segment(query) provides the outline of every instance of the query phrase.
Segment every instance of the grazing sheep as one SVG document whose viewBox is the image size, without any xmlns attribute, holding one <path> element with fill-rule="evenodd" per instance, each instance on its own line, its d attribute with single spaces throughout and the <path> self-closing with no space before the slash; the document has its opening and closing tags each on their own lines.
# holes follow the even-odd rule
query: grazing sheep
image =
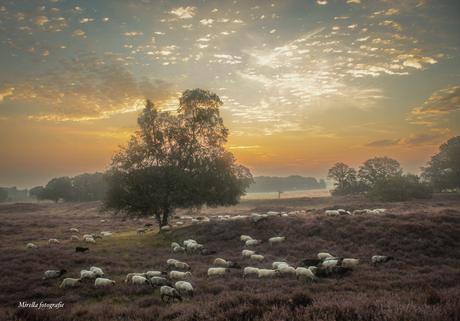
<svg viewBox="0 0 460 321">
<path fill-rule="evenodd" d="M 219 266 L 223 267 L 227 267 L 227 261 L 223 259 L 219 258 L 216 258 L 213 263 L 215 267 Z"/>
<path fill-rule="evenodd" d="M 97 278 L 95 281 L 95 287 L 98 287 L 103 286 L 101 287 L 115 286 L 115 282 L 116 281 L 105 278 Z"/>
<path fill-rule="evenodd" d="M 85 282 L 87 281 L 85 280 L 95 281 L 97 277 L 96 273 L 92 271 L 86 270 L 81 270 L 80 273 L 80 279 Z"/>
<path fill-rule="evenodd" d="M 70 228 L 70 232 L 73 233 L 79 233 L 78 229 L 74 228 Z"/>
<path fill-rule="evenodd" d="M 366 214 L 367 210 L 355 210 L 354 212 L 353 210 L 353 215 L 361 215 Z"/>
<path fill-rule="evenodd" d="M 175 263 L 180 262 L 179 260 L 175 259 L 169 259 L 167 260 L 168 268 L 175 267 Z"/>
<path fill-rule="evenodd" d="M 322 252 L 317 254 L 317 258 L 322 261 L 324 261 L 326 258 L 331 257 L 332 257 L 332 255 L 328 253 Z"/>
<path fill-rule="evenodd" d="M 90 271 L 92 271 L 99 277 L 104 277 L 104 274 L 101 268 L 93 266 L 93 267 L 90 268 Z"/>
<path fill-rule="evenodd" d="M 85 234 L 85 236 L 84 234 L 82 238 L 84 239 L 87 238 L 95 238 L 90 234 Z"/>
<path fill-rule="evenodd" d="M 253 238 L 249 236 L 245 235 L 241 235 L 240 240 L 246 242 L 248 240 L 253 240 Z"/>
<path fill-rule="evenodd" d="M 277 269 L 279 265 L 284 264 L 286 264 L 288 266 L 290 265 L 286 262 L 282 262 L 276 261 L 278 262 L 273 262 L 272 265 L 272 269 Z"/>
<path fill-rule="evenodd" d="M 194 243 L 196 244 L 188 244 L 187 247 L 187 251 L 191 251 L 192 253 L 196 253 L 197 251 L 201 251 L 203 249 L 203 245 L 202 244 L 198 244 Z"/>
<path fill-rule="evenodd" d="M 390 256 L 384 256 L 376 255 L 372 257 L 370 266 L 376 266 L 377 263 L 385 263 L 391 260 L 394 260 L 394 257 Z"/>
<path fill-rule="evenodd" d="M 341 215 L 339 211 L 335 210 L 326 210 L 325 213 L 327 216 L 339 216 Z"/>
<path fill-rule="evenodd" d="M 171 231 L 171 226 L 168 225 L 164 225 L 166 226 L 162 226 L 160 229 L 160 232 L 164 232 Z"/>
<path fill-rule="evenodd" d="M 266 216 L 260 215 L 262 216 L 257 216 L 253 217 L 253 223 L 251 224 L 255 225 L 260 222 L 263 221 L 268 221 L 268 216 Z"/>
<path fill-rule="evenodd" d="M 31 243 L 28 243 L 27 245 L 27 249 L 28 248 L 36 249 L 37 248 L 35 244 Z"/>
<path fill-rule="evenodd" d="M 160 277 L 164 275 L 168 276 L 166 275 L 169 273 L 162 271 L 148 271 L 144 274 L 149 278 L 151 278 L 156 276 Z"/>
<path fill-rule="evenodd" d="M 107 220 L 102 220 L 104 219 L 100 220 L 101 223 L 105 223 L 106 221 Z"/>
<path fill-rule="evenodd" d="M 70 239 L 72 241 L 80 241 L 80 238 L 78 236 L 74 235 L 72 235 Z"/>
<path fill-rule="evenodd" d="M 248 250 L 244 250 L 242 251 L 242 255 L 243 259 L 245 257 L 250 257 L 255 254 L 257 254 L 257 252 L 256 251 Z"/>
<path fill-rule="evenodd" d="M 177 271 L 173 270 L 175 271 L 171 271 L 169 275 L 170 279 L 183 280 L 185 280 L 188 276 L 192 277 L 192 276 L 191 272 L 185 272 Z"/>
<path fill-rule="evenodd" d="M 279 265 L 277 269 L 279 272 L 281 276 L 286 276 L 291 275 L 295 277 L 296 275 L 296 269 L 293 267 L 283 264 L 281 265 Z"/>
<path fill-rule="evenodd" d="M 138 228 L 137 230 L 137 234 L 144 233 L 145 234 L 147 229 L 145 228 Z"/>
<path fill-rule="evenodd" d="M 202 248 L 201 254 L 204 255 L 209 255 L 216 254 L 217 252 L 213 250 L 203 249 Z"/>
<path fill-rule="evenodd" d="M 252 260 L 262 262 L 265 258 L 264 256 L 256 254 L 255 254 L 251 255 L 249 262 L 250 261 L 254 261 Z"/>
<path fill-rule="evenodd" d="M 95 238 L 89 237 L 88 237 L 84 239 L 84 242 L 89 243 L 95 243 L 97 242 L 93 239 Z"/>
<path fill-rule="evenodd" d="M 332 276 L 336 275 L 341 276 L 344 274 L 348 272 L 353 271 L 353 268 L 344 267 L 340 266 L 333 266 L 329 269 L 331 270 L 326 271 L 328 275 L 328 276 Z"/>
<path fill-rule="evenodd" d="M 56 239 L 49 239 L 48 243 L 49 241 L 49 244 L 59 244 L 59 241 Z"/>
<path fill-rule="evenodd" d="M 102 236 L 106 237 L 110 237 L 114 235 L 114 232 L 107 231 L 103 231 L 102 233 L 101 231 Z"/>
<path fill-rule="evenodd" d="M 150 285 L 150 282 L 146 277 L 138 275 L 136 275 L 132 277 L 132 284 L 135 285 Z"/>
<path fill-rule="evenodd" d="M 315 274 L 310 269 L 303 267 L 298 267 L 295 271 L 296 279 L 299 279 L 300 276 L 305 276 L 307 279 L 308 280 L 314 281 L 316 278 Z"/>
<path fill-rule="evenodd" d="M 244 269 L 243 278 L 244 278 L 248 275 L 254 275 L 258 276 L 259 270 L 259 268 L 251 267 L 245 267 Z"/>
<path fill-rule="evenodd" d="M 180 247 L 180 245 L 176 242 L 172 242 L 171 244 L 171 248 L 174 249 L 176 247 Z"/>
<path fill-rule="evenodd" d="M 358 265 L 360 261 L 359 259 L 346 258 L 342 260 L 342 264 L 341 265 L 345 267 L 350 267 Z"/>
<path fill-rule="evenodd" d="M 75 252 L 80 253 L 84 253 L 85 251 L 89 251 L 89 248 L 80 247 L 76 247 L 76 248 Z"/>
<path fill-rule="evenodd" d="M 315 266 L 310 266 L 308 269 L 312 271 L 313 274 L 317 277 L 327 277 L 327 272 L 323 268 L 319 268 Z"/>
<path fill-rule="evenodd" d="M 125 282 L 126 284 L 131 283 L 134 276 L 138 276 L 147 277 L 147 274 L 145 273 L 128 273 L 125 279 Z"/>
<path fill-rule="evenodd" d="M 241 269 L 241 267 L 237 262 L 231 261 L 227 261 L 227 268 L 240 269 Z"/>
<path fill-rule="evenodd" d="M 245 243 L 245 248 L 249 247 L 250 246 L 254 246 L 258 245 L 262 242 L 261 240 L 257 240 L 253 239 L 254 240 L 247 240 Z"/>
<path fill-rule="evenodd" d="M 175 266 L 176 269 L 187 270 L 191 270 L 191 268 L 187 263 L 181 262 L 176 262 L 174 266 Z"/>
<path fill-rule="evenodd" d="M 272 216 L 281 216 L 281 213 L 279 212 L 274 211 L 270 211 L 266 213 L 268 214 L 267 215 L 271 217 Z"/>
<path fill-rule="evenodd" d="M 180 295 L 181 290 L 182 291 L 186 291 L 188 292 L 190 297 L 193 297 L 194 291 L 193 287 L 189 282 L 183 281 L 177 281 L 174 286 Z"/>
<path fill-rule="evenodd" d="M 299 265 L 302 267 L 307 267 L 307 268 L 311 266 L 316 266 L 323 261 L 319 259 L 303 259 L 300 263 Z"/>
<path fill-rule="evenodd" d="M 164 303 L 164 297 L 167 296 L 168 298 L 167 303 L 169 303 L 169 301 L 172 297 L 174 303 L 174 299 L 177 298 L 179 302 L 182 302 L 182 298 L 175 288 L 174 290 L 174 288 L 167 286 L 163 286 L 160 288 L 161 298 Z"/>
<path fill-rule="evenodd" d="M 273 237 L 269 239 L 269 242 L 270 246 L 271 246 L 276 243 L 281 243 L 285 241 L 286 237 Z"/>
<path fill-rule="evenodd" d="M 279 270 L 277 269 L 271 270 L 273 269 L 259 269 L 258 273 L 258 277 L 259 279 L 267 277 L 274 277 L 278 275 L 279 274 Z"/>
<path fill-rule="evenodd" d="M 162 286 L 166 285 L 167 286 L 171 286 L 172 288 L 172 285 L 166 278 L 157 276 L 155 276 L 150 279 L 151 286 Z"/>
<path fill-rule="evenodd" d="M 339 260 L 325 260 L 322 264 L 322 268 L 328 270 L 329 268 L 329 270 L 334 266 L 339 266 Z"/>
<path fill-rule="evenodd" d="M 231 271 L 227 268 L 220 267 L 217 267 L 213 268 L 209 268 L 207 273 L 209 278 L 214 275 L 218 275 L 220 278 L 220 276 L 226 274 L 224 273 L 228 273 Z"/>
<path fill-rule="evenodd" d="M 75 287 L 80 283 L 82 283 L 82 281 L 81 279 L 69 278 L 65 278 L 59 287 L 61 288 L 70 287 Z"/>
<path fill-rule="evenodd" d="M 61 269 L 60 271 L 54 270 L 49 270 L 45 272 L 45 278 L 43 279 L 51 279 L 60 278 L 63 274 L 67 273 L 67 270 L 65 269 Z"/>
<path fill-rule="evenodd" d="M 351 214 L 350 212 L 343 209 L 339 209 L 337 210 L 340 214 L 341 215 L 351 215 Z"/>
</svg>

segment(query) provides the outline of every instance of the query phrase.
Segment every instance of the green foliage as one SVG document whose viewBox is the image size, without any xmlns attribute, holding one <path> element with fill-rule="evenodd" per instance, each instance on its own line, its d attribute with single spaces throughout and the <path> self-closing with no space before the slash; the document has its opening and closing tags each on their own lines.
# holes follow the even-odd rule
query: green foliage
<svg viewBox="0 0 460 321">
<path fill-rule="evenodd" d="M 386 157 L 377 157 L 370 159 L 363 163 L 360 167 L 358 172 L 358 176 L 360 180 L 364 182 L 371 187 L 375 187 L 377 181 L 387 179 L 387 178 L 401 175 L 403 172 L 398 161 L 385 156 Z"/>
<path fill-rule="evenodd" d="M 70 178 L 66 176 L 67 177 L 54 178 L 48 182 L 44 188 L 41 193 L 41 198 L 54 201 L 56 203 L 62 199 L 67 202 L 72 200 L 72 184 Z"/>
<path fill-rule="evenodd" d="M 279 190 L 286 191 L 304 190 L 317 189 L 326 189 L 326 184 L 324 180 L 317 181 L 314 177 L 304 177 L 297 175 L 292 175 L 288 177 L 272 177 L 260 176 L 254 178 L 254 184 L 249 188 L 248 192 L 254 193 L 269 192 L 275 192 Z"/>
<path fill-rule="evenodd" d="M 450 139 L 445 143 L 440 146 L 440 152 L 431 157 L 431 160 L 426 164 L 429 166 L 421 168 L 423 178 L 429 181 L 434 185 L 435 189 L 439 192 L 447 190 L 460 190 L 460 136 L 457 136 Z"/>
<path fill-rule="evenodd" d="M 8 197 L 8 189 L 6 188 L 0 188 L 0 203 L 3 203 L 7 201 Z"/>
<path fill-rule="evenodd" d="M 34 197 L 39 201 L 43 199 L 42 197 L 42 193 L 44 189 L 44 187 L 42 186 L 37 186 L 35 187 L 30 189 L 29 192 L 29 197 Z"/>
<path fill-rule="evenodd" d="M 364 193 L 367 189 L 366 184 L 357 180 L 356 170 L 343 163 L 336 163 L 329 171 L 327 177 L 335 181 L 334 183 L 335 189 L 330 192 L 333 196 L 356 195 Z"/>
<path fill-rule="evenodd" d="M 86 173 L 71 178 L 72 186 L 73 200 L 79 202 L 84 202 L 100 200 L 104 199 L 106 194 L 107 188 L 107 183 L 104 178 L 104 174 L 100 172 L 90 174 Z"/>
<path fill-rule="evenodd" d="M 111 166 L 105 176 L 109 187 L 104 204 L 105 208 L 125 212 L 128 216 L 141 217 L 155 216 L 161 226 L 166 225 L 170 214 L 177 208 L 198 208 L 204 205 L 213 206 L 236 205 L 246 189 L 252 182 L 252 176 L 246 167 L 236 164 L 233 155 L 224 148 L 229 133 L 219 114 L 219 107 L 223 104 L 218 96 L 207 91 L 197 89 L 184 91 L 180 99 L 177 114 L 159 111 L 149 99 L 138 119 L 139 131 L 113 156 Z"/>
<path fill-rule="evenodd" d="M 377 181 L 374 188 L 366 195 L 372 199 L 377 199 L 383 202 L 401 202 L 416 199 L 428 199 L 433 197 L 434 189 L 432 185 L 426 182 L 421 182 L 419 176 L 412 174 L 405 175 L 395 176 L 384 179 L 381 179 Z"/>
</svg>

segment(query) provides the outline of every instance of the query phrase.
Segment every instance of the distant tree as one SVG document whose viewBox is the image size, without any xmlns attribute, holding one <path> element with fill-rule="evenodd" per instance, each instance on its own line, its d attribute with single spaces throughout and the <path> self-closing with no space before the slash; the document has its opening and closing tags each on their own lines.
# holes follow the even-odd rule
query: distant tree
<svg viewBox="0 0 460 321">
<path fill-rule="evenodd" d="M 3 203 L 7 201 L 8 199 L 8 189 L 6 188 L 0 188 L 0 203 Z"/>
<path fill-rule="evenodd" d="M 326 189 L 327 187 L 326 183 L 324 179 L 320 179 L 318 185 L 318 189 Z"/>
<path fill-rule="evenodd" d="M 82 202 L 95 201 L 104 199 L 107 191 L 107 183 L 104 178 L 104 173 L 97 172 L 92 174 L 86 173 L 76 176 L 71 178 L 72 188 L 73 186 L 73 200 L 78 202 Z"/>
<path fill-rule="evenodd" d="M 383 179 L 377 181 L 374 188 L 366 195 L 373 199 L 377 199 L 383 202 L 398 202 L 407 201 L 415 199 L 428 199 L 433 197 L 434 189 L 430 183 L 426 182 L 421 182 L 419 177 L 414 174 L 409 174 L 405 175 L 398 175 Z"/>
<path fill-rule="evenodd" d="M 460 192 L 460 136 L 457 136 L 450 139 L 439 147 L 440 152 L 432 156 L 426 167 L 421 167 L 422 177 L 432 183 L 437 191 L 451 190 L 455 189 Z"/>
<path fill-rule="evenodd" d="M 61 198 L 66 202 L 72 201 L 73 199 L 72 185 L 71 181 L 69 177 L 62 177 L 58 178 L 54 178 L 47 183 L 41 194 L 42 199 L 46 199 L 54 201 L 56 204 Z"/>
<path fill-rule="evenodd" d="M 356 170 L 343 163 L 336 163 L 329 171 L 327 177 L 334 181 L 335 188 L 330 192 L 334 196 L 338 196 L 360 194 L 361 183 L 357 180 Z"/>
<path fill-rule="evenodd" d="M 42 197 L 42 193 L 44 189 L 44 187 L 42 186 L 38 186 L 31 188 L 29 191 L 29 197 L 34 197 L 36 198 L 38 202 L 43 199 Z"/>
<path fill-rule="evenodd" d="M 113 156 L 111 166 L 106 172 L 108 190 L 104 205 L 106 209 L 121 211 L 132 217 L 146 217 L 155 216 L 160 226 L 167 225 L 169 216 L 177 208 L 198 208 L 204 205 L 212 207 L 238 204 L 240 198 L 252 181 L 252 176 L 246 167 L 236 164 L 233 155 L 224 148 L 229 133 L 219 114 L 219 108 L 223 103 L 217 95 L 200 89 L 184 91 L 179 101 L 179 107 L 176 114 L 159 111 L 149 99 L 138 119 L 140 130 L 133 135 L 130 141 Z"/>
<path fill-rule="evenodd" d="M 373 188 L 378 180 L 383 180 L 391 177 L 398 176 L 402 175 L 403 171 L 398 161 L 385 156 L 386 157 L 378 157 L 368 160 L 359 168 L 358 175 L 361 181 Z"/>
</svg>

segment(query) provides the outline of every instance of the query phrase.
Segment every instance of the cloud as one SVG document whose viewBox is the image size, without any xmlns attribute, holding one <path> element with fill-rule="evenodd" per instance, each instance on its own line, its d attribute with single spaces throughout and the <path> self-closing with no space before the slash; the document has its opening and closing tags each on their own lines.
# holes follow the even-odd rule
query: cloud
<svg viewBox="0 0 460 321">
<path fill-rule="evenodd" d="M 180 7 L 168 12 L 169 13 L 175 15 L 180 19 L 188 19 L 193 18 L 194 15 L 197 8 L 192 6 L 193 7 L 189 6 L 185 8 L 184 7 Z"/>
<path fill-rule="evenodd" d="M 415 116 L 418 119 L 422 119 L 426 117 L 437 117 L 454 112 L 460 110 L 460 86 L 447 87 L 449 88 L 439 90 L 433 93 L 427 101 L 420 107 L 414 108 L 410 114 L 408 120 L 412 120 Z"/>
<path fill-rule="evenodd" d="M 418 149 L 438 146 L 440 141 L 445 137 L 442 135 L 413 134 L 409 137 L 400 139 L 384 140 L 376 141 L 361 145 L 355 146 L 358 147 L 375 149 L 388 148 L 397 148 L 414 149 Z"/>
<path fill-rule="evenodd" d="M 398 146 L 401 141 L 401 139 L 396 139 L 392 140 L 382 140 L 369 143 L 363 145 L 359 145 L 358 147 L 369 148 L 382 148 L 393 147 Z"/>
<path fill-rule="evenodd" d="M 3 102 L 4 98 L 4 97 L 9 96 L 13 94 L 14 87 L 9 87 L 8 85 L 4 84 L 1 86 L 5 88 L 0 89 L 0 103 Z"/>
</svg>

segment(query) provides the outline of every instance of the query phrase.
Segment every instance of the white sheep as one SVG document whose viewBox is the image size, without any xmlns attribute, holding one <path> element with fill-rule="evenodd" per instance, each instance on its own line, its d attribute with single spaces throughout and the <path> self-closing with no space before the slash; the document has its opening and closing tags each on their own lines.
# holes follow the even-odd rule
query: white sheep
<svg viewBox="0 0 460 321">
<path fill-rule="evenodd" d="M 249 262 L 250 261 L 254 261 L 252 260 L 262 262 L 265 258 L 264 256 L 256 254 L 255 254 L 251 255 Z"/>
<path fill-rule="evenodd" d="M 132 272 L 134 273 L 128 273 L 125 279 L 125 282 L 126 284 L 131 283 L 134 276 L 138 276 L 147 277 L 147 274 L 145 273 L 138 273 Z"/>
<path fill-rule="evenodd" d="M 160 232 L 164 232 L 171 231 L 171 226 L 168 225 L 164 225 L 166 226 L 162 226 L 160 229 Z"/>
<path fill-rule="evenodd" d="M 86 235 L 83 235 L 82 239 L 83 237 L 83 239 L 88 238 L 94 238 L 93 235 L 89 234 L 84 234 Z"/>
<path fill-rule="evenodd" d="M 148 271 L 144 274 L 149 278 L 151 278 L 157 276 L 157 277 L 161 277 L 163 275 L 167 275 L 167 273 L 166 272 L 158 271 Z"/>
<path fill-rule="evenodd" d="M 246 242 L 248 240 L 253 240 L 253 238 L 249 236 L 245 235 L 241 235 L 240 240 Z"/>
<path fill-rule="evenodd" d="M 322 252 L 320 253 L 318 253 L 317 256 L 318 259 L 324 261 L 326 258 L 331 257 L 332 257 L 332 255 L 328 253 Z"/>
<path fill-rule="evenodd" d="M 104 273 L 101 268 L 93 266 L 93 267 L 90 268 L 90 271 L 92 271 L 99 277 L 104 277 Z"/>
<path fill-rule="evenodd" d="M 102 236 L 106 237 L 110 237 L 114 235 L 114 232 L 107 231 L 103 231 L 102 233 L 101 231 Z"/>
<path fill-rule="evenodd" d="M 357 210 L 353 211 L 352 215 L 361 215 L 366 214 L 367 210 L 366 209 L 364 210 Z"/>
<path fill-rule="evenodd" d="M 359 264 L 360 260 L 358 259 L 346 258 L 342 260 L 342 266 L 345 267 L 355 266 Z"/>
<path fill-rule="evenodd" d="M 330 259 L 332 260 L 325 260 L 322 264 L 322 268 L 325 269 L 331 269 L 333 266 L 337 266 L 339 262 L 339 260 L 334 260 Z"/>
<path fill-rule="evenodd" d="M 376 266 L 377 263 L 385 263 L 391 260 L 393 260 L 395 259 L 391 256 L 384 256 L 376 255 L 371 258 L 371 264 L 372 266 Z"/>
<path fill-rule="evenodd" d="M 138 234 L 144 233 L 145 234 L 147 230 L 146 228 L 138 228 L 136 232 Z"/>
<path fill-rule="evenodd" d="M 185 247 L 177 246 L 173 248 L 172 253 L 172 254 L 177 253 L 183 253 L 187 250 L 186 249 Z"/>
<path fill-rule="evenodd" d="M 59 241 L 56 239 L 49 239 L 48 243 L 49 241 L 49 244 L 59 244 Z"/>
<path fill-rule="evenodd" d="M 219 267 L 217 266 L 223 267 L 227 267 L 227 261 L 223 259 L 219 258 L 216 258 L 213 263 L 215 267 Z"/>
<path fill-rule="evenodd" d="M 132 277 L 132 284 L 135 285 L 150 285 L 150 282 L 146 277 L 138 275 L 136 275 Z"/>
<path fill-rule="evenodd" d="M 74 228 L 70 228 L 70 232 L 73 233 L 79 233 L 78 229 Z"/>
<path fill-rule="evenodd" d="M 176 262 L 174 265 L 176 269 L 187 270 L 191 270 L 191 268 L 187 263 L 181 262 Z"/>
<path fill-rule="evenodd" d="M 73 241 L 80 241 L 80 238 L 78 236 L 74 235 L 72 235 L 70 240 Z"/>
<path fill-rule="evenodd" d="M 339 211 L 335 210 L 326 210 L 325 213 L 327 216 L 339 216 L 341 215 Z"/>
<path fill-rule="evenodd" d="M 299 267 L 295 270 L 296 278 L 297 279 L 299 279 L 300 276 L 304 276 L 308 279 L 306 280 L 312 280 L 312 281 L 316 279 L 316 277 L 313 272 L 309 269 L 304 267 Z"/>
<path fill-rule="evenodd" d="M 182 302 L 182 298 L 175 288 L 173 288 L 165 285 L 160 288 L 160 292 L 162 301 L 164 302 L 164 297 L 167 296 L 168 298 L 167 302 L 169 302 L 170 299 L 173 298 L 173 303 L 175 298 L 176 298 L 180 301 L 178 302 Z"/>
<path fill-rule="evenodd" d="M 184 281 L 177 281 L 174 286 L 180 295 L 181 290 L 182 291 L 186 291 L 188 292 L 190 297 L 193 297 L 194 291 L 192 284 L 188 282 Z"/>
<path fill-rule="evenodd" d="M 201 250 L 205 247 L 201 244 L 194 243 L 190 244 L 190 242 L 187 246 L 187 251 L 191 251 L 192 253 L 196 253 L 196 252 Z"/>
<path fill-rule="evenodd" d="M 67 270 L 65 269 L 61 269 L 60 271 L 54 270 L 49 270 L 45 272 L 45 278 L 43 279 L 49 279 L 60 278 L 63 274 L 67 272 Z"/>
<path fill-rule="evenodd" d="M 269 239 L 269 242 L 270 246 L 271 246 L 276 243 L 281 243 L 285 241 L 286 237 L 273 237 Z"/>
<path fill-rule="evenodd" d="M 176 247 L 180 247 L 180 245 L 176 242 L 172 242 L 171 244 L 171 248 L 174 249 Z"/>
<path fill-rule="evenodd" d="M 286 262 L 282 262 L 278 261 L 277 262 L 273 262 L 272 265 L 272 269 L 277 269 L 280 264 L 287 264 L 288 266 L 290 265 Z"/>
<path fill-rule="evenodd" d="M 249 247 L 250 246 L 255 246 L 260 244 L 261 242 L 261 240 L 257 240 L 253 239 L 254 240 L 247 240 L 245 243 L 245 248 Z"/>
<path fill-rule="evenodd" d="M 244 269 L 243 278 L 244 278 L 248 275 L 254 275 L 258 276 L 259 268 L 251 267 L 245 267 Z"/>
<path fill-rule="evenodd" d="M 258 274 L 258 278 L 273 277 L 277 276 L 279 274 L 279 270 L 275 269 L 259 269 Z"/>
<path fill-rule="evenodd" d="M 27 245 L 27 249 L 28 248 L 36 249 L 37 248 L 35 244 L 31 243 L 28 243 Z"/>
<path fill-rule="evenodd" d="M 65 278 L 59 287 L 61 288 L 70 287 L 74 287 L 78 285 L 80 283 L 82 283 L 82 281 L 81 279 L 71 278 Z"/>
<path fill-rule="evenodd" d="M 96 243 L 95 239 L 91 237 L 88 237 L 84 239 L 84 242 L 89 243 Z"/>
<path fill-rule="evenodd" d="M 95 281 L 95 287 L 98 287 L 103 286 L 101 287 L 115 286 L 115 282 L 116 281 L 105 278 L 97 278 Z"/>
<path fill-rule="evenodd" d="M 92 281 L 96 280 L 97 276 L 95 272 L 87 270 L 81 270 L 80 273 L 80 278 L 81 280 L 86 282 L 87 278 L 88 279 L 91 281 Z"/>
<path fill-rule="evenodd" d="M 221 267 L 215 267 L 213 268 L 209 268 L 207 273 L 208 277 L 208 278 L 214 275 L 218 275 L 220 278 L 220 276 L 226 274 L 224 273 L 228 273 L 231 271 L 227 268 Z"/>
<path fill-rule="evenodd" d="M 255 254 L 256 254 L 256 251 L 250 250 L 244 250 L 242 251 L 242 255 L 243 259 L 245 257 L 250 257 Z"/>
<path fill-rule="evenodd" d="M 175 271 L 171 271 L 169 275 L 170 279 L 183 280 L 185 280 L 188 276 L 192 277 L 192 276 L 191 272 L 185 272 L 177 271 L 173 270 Z"/>
<path fill-rule="evenodd" d="M 296 271 L 294 267 L 283 264 L 280 264 L 277 269 L 282 276 L 289 275 L 296 276 Z"/>
<path fill-rule="evenodd" d="M 271 211 L 267 212 L 267 215 L 270 216 L 279 216 L 282 214 L 279 212 L 274 211 Z"/>
<path fill-rule="evenodd" d="M 175 267 L 175 263 L 177 262 L 181 262 L 179 260 L 175 259 L 169 259 L 167 260 L 168 268 Z"/>
</svg>

